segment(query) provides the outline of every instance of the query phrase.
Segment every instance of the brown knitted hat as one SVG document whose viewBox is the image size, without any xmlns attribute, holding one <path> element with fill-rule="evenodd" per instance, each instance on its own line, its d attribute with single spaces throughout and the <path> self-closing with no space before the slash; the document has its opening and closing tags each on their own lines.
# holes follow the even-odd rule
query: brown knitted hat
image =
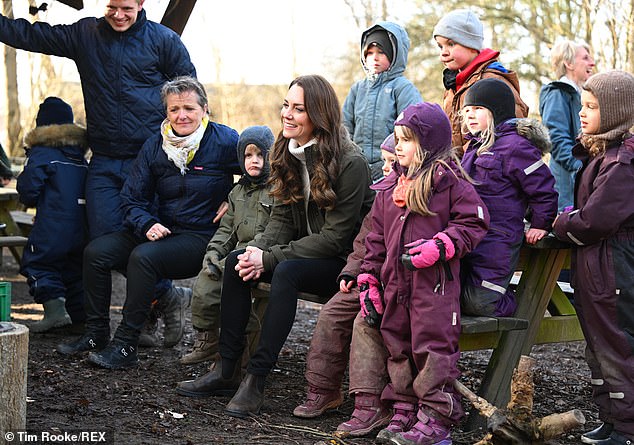
<svg viewBox="0 0 634 445">
<path fill-rule="evenodd" d="M 593 138 L 607 141 L 621 138 L 623 134 L 627 133 L 634 124 L 634 76 L 626 71 L 613 70 L 592 75 L 586 82 L 583 88 L 593 94 L 598 99 L 600 114 L 600 127 L 597 134 L 592 135 Z"/>
</svg>

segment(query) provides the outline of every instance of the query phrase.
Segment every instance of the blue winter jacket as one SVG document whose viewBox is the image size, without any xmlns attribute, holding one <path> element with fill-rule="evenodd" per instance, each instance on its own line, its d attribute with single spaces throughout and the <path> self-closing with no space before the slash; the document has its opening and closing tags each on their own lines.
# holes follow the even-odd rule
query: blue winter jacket
<svg viewBox="0 0 634 445">
<path fill-rule="evenodd" d="M 126 158 L 135 157 L 145 140 L 157 132 L 164 117 L 165 109 L 160 98 L 160 87 L 168 80 L 181 75 L 195 75 L 195 69 L 190 60 L 188 52 L 177 34 L 160 24 L 147 20 L 145 11 L 141 10 L 134 25 L 124 32 L 114 31 L 104 18 L 85 18 L 69 25 L 51 25 L 43 22 L 31 23 L 23 19 L 12 20 L 0 15 L 0 41 L 15 48 L 68 58 L 74 61 L 80 74 L 85 106 L 89 146 L 93 152 L 116 158 Z"/>
<path fill-rule="evenodd" d="M 574 186 L 576 173 L 581 167 L 581 161 L 572 156 L 572 149 L 580 132 L 580 119 L 578 114 L 581 108 L 580 95 L 574 86 L 562 81 L 555 81 L 542 87 L 539 99 L 539 108 L 543 123 L 547 126 L 552 144 L 551 160 L 549 166 L 556 181 L 556 188 L 559 194 L 558 203 L 558 211 L 562 211 L 574 203 Z"/>
<path fill-rule="evenodd" d="M 581 166 L 581 162 L 572 155 L 572 148 L 576 143 L 576 139 L 580 132 L 580 119 L 578 114 L 581 108 L 580 94 L 573 86 L 561 81 L 555 81 L 541 88 L 539 100 L 539 108 L 543 123 L 548 129 L 552 145 L 551 160 L 560 163 L 568 172 L 576 172 Z"/>
<path fill-rule="evenodd" d="M 344 124 L 348 130 L 354 142 L 361 148 L 371 167 L 373 179 L 376 180 L 382 177 L 380 145 L 384 140 L 394 129 L 394 122 L 401 111 L 409 105 L 422 102 L 422 98 L 419 92 L 413 84 L 403 76 L 407 63 L 410 41 L 405 29 L 395 23 L 382 21 L 363 32 L 361 39 L 361 63 L 366 73 L 370 73 L 365 64 L 363 50 L 367 36 L 378 28 L 386 30 L 393 46 L 393 60 L 388 70 L 376 75 L 368 74 L 366 79 L 357 82 L 352 86 L 343 106 L 343 112 Z"/>
<path fill-rule="evenodd" d="M 122 198 L 125 218 L 124 225 L 138 236 L 144 238 L 146 233 L 152 225 L 158 222 L 165 226 L 173 233 L 198 233 L 210 239 L 218 227 L 218 223 L 212 223 L 222 202 L 226 200 L 233 183 L 233 175 L 241 173 L 236 152 L 238 133 L 229 127 L 209 121 L 199 148 L 190 162 L 185 174 L 181 175 L 180 171 L 168 158 L 162 148 L 162 137 L 157 133 L 144 144 L 123 187 Z M 153 205 L 158 197 L 158 209 Z"/>
<path fill-rule="evenodd" d="M 17 188 L 19 199 L 25 206 L 38 209 L 23 260 L 23 268 L 35 261 L 65 261 L 68 253 L 78 249 L 82 249 L 86 241 L 86 225 L 84 188 L 87 171 L 87 164 L 84 158 L 86 147 L 86 130 L 73 124 L 37 127 L 26 136 L 25 141 L 28 148 L 28 156 L 26 165 L 17 179 Z"/>
</svg>

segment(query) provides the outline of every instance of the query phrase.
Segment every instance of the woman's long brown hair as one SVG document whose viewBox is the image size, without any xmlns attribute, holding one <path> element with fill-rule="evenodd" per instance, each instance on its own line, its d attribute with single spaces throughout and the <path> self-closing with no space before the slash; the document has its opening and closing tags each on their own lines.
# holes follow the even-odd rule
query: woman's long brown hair
<svg viewBox="0 0 634 445">
<path fill-rule="evenodd" d="M 333 209 L 336 203 L 337 197 L 333 189 L 334 184 L 338 176 L 340 167 L 339 162 L 343 150 L 342 139 L 348 135 L 342 127 L 340 106 L 335 91 L 326 79 L 318 75 L 307 75 L 298 77 L 291 82 L 289 89 L 295 85 L 302 87 L 304 94 L 304 103 L 308 116 L 314 127 L 313 135 L 317 140 L 317 144 L 312 147 L 312 158 L 310 174 L 310 189 L 311 197 L 319 207 L 328 210 Z M 289 140 L 280 133 L 269 156 L 271 170 L 269 180 L 272 196 L 286 204 L 302 202 L 304 197 L 300 162 L 289 152 L 288 147 Z"/>
</svg>

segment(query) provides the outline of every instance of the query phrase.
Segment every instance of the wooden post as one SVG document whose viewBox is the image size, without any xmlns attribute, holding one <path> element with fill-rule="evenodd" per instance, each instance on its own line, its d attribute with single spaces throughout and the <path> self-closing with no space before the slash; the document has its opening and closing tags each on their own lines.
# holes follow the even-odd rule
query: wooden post
<svg viewBox="0 0 634 445">
<path fill-rule="evenodd" d="M 19 324 L 7 322 L 0 322 L 0 434 L 8 431 L 25 430 L 26 426 L 27 367 L 28 361 L 28 330 L 26 326 Z"/>
</svg>

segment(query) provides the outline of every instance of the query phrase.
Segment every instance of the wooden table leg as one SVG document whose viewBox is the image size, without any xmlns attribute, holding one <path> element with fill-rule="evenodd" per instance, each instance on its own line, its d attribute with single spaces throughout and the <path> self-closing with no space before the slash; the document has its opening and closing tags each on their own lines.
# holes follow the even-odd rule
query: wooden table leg
<svg viewBox="0 0 634 445">
<path fill-rule="evenodd" d="M 479 394 L 498 407 L 504 407 L 510 398 L 509 391 L 512 375 L 521 355 L 529 355 L 537 335 L 540 324 L 546 310 L 568 251 L 564 249 L 532 249 L 530 257 L 530 268 L 523 273 L 517 289 L 518 301 L 518 307 L 515 316 L 529 320 L 529 325 L 526 330 L 510 331 L 502 333 L 498 346 L 493 352 L 480 388 Z"/>
</svg>

